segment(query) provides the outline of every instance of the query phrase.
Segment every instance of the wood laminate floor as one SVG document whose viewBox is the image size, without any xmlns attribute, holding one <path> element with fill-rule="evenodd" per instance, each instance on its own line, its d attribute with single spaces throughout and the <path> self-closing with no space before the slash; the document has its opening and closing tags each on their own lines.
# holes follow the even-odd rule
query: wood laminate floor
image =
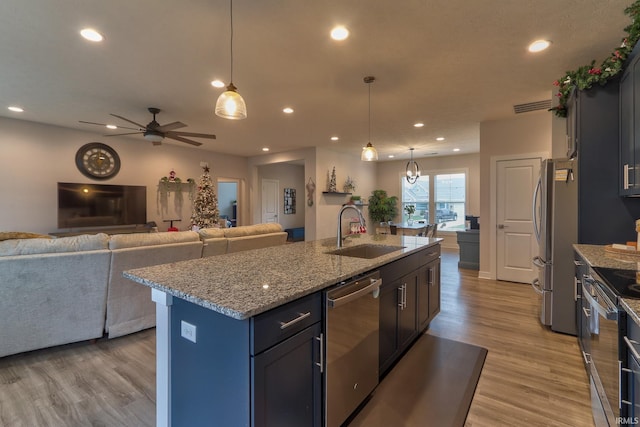
<svg viewBox="0 0 640 427">
<path fill-rule="evenodd" d="M 575 337 L 554 333 L 541 326 L 537 318 L 538 302 L 534 293 L 528 285 L 477 279 L 477 272 L 457 269 L 458 253 L 444 250 L 442 262 L 442 311 L 430 325 L 429 334 L 476 345 L 489 350 L 466 422 L 468 427 L 525 426 L 557 426 L 586 427 L 593 426 L 587 378 Z M 155 425 L 155 329 L 111 340 L 102 339 L 95 343 L 85 342 L 0 358 L 0 427 L 64 427 L 69 426 L 142 427 Z"/>
</svg>

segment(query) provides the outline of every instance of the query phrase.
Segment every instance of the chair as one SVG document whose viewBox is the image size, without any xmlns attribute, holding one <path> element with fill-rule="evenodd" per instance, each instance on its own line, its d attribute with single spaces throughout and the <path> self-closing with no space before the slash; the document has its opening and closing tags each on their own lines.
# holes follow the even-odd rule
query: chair
<svg viewBox="0 0 640 427">
<path fill-rule="evenodd" d="M 395 225 L 391 225 L 389 226 L 390 228 L 390 234 L 395 235 L 397 235 L 397 226 Z"/>
<path fill-rule="evenodd" d="M 437 237 L 437 228 L 438 224 L 436 223 L 432 224 L 429 224 L 427 234 L 426 232 L 426 237 L 430 237 L 434 238 Z"/>
</svg>

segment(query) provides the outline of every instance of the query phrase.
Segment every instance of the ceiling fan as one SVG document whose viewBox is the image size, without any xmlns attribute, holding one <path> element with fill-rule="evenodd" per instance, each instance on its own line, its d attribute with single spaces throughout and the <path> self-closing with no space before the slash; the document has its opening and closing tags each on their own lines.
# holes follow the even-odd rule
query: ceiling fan
<svg viewBox="0 0 640 427">
<path fill-rule="evenodd" d="M 146 125 L 141 124 L 116 114 L 110 114 L 110 115 L 138 126 L 137 128 L 119 126 L 119 128 L 133 130 L 136 132 L 131 132 L 116 134 L 103 135 L 107 137 L 139 134 L 143 134 L 145 139 L 151 141 L 153 145 L 159 145 L 164 138 L 169 138 L 196 146 L 202 145 L 202 143 L 184 137 L 191 137 L 212 139 L 216 139 L 216 135 L 189 132 L 175 131 L 173 130 L 184 127 L 188 125 L 178 121 L 163 125 L 160 125 L 156 120 L 156 115 L 162 111 L 159 108 L 149 107 L 148 110 L 153 116 L 152 121 Z M 84 121 L 79 121 L 82 123 L 105 126 L 106 124 Z"/>
</svg>

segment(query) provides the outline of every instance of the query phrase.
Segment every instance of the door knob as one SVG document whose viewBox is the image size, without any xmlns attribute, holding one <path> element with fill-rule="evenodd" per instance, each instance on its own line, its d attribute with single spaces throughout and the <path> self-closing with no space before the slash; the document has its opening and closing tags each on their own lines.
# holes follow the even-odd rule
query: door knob
<svg viewBox="0 0 640 427">
<path fill-rule="evenodd" d="M 503 224 L 498 224 L 497 228 L 500 229 L 509 228 Z"/>
</svg>

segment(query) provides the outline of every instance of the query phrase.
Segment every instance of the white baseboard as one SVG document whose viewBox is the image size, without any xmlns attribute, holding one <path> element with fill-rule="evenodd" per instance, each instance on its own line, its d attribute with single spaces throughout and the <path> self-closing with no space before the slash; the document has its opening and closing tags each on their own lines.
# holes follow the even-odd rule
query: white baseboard
<svg viewBox="0 0 640 427">
<path fill-rule="evenodd" d="M 478 278 L 481 279 L 491 280 L 495 280 L 495 276 L 494 278 L 493 275 L 490 271 L 480 271 L 478 274 Z"/>
</svg>

